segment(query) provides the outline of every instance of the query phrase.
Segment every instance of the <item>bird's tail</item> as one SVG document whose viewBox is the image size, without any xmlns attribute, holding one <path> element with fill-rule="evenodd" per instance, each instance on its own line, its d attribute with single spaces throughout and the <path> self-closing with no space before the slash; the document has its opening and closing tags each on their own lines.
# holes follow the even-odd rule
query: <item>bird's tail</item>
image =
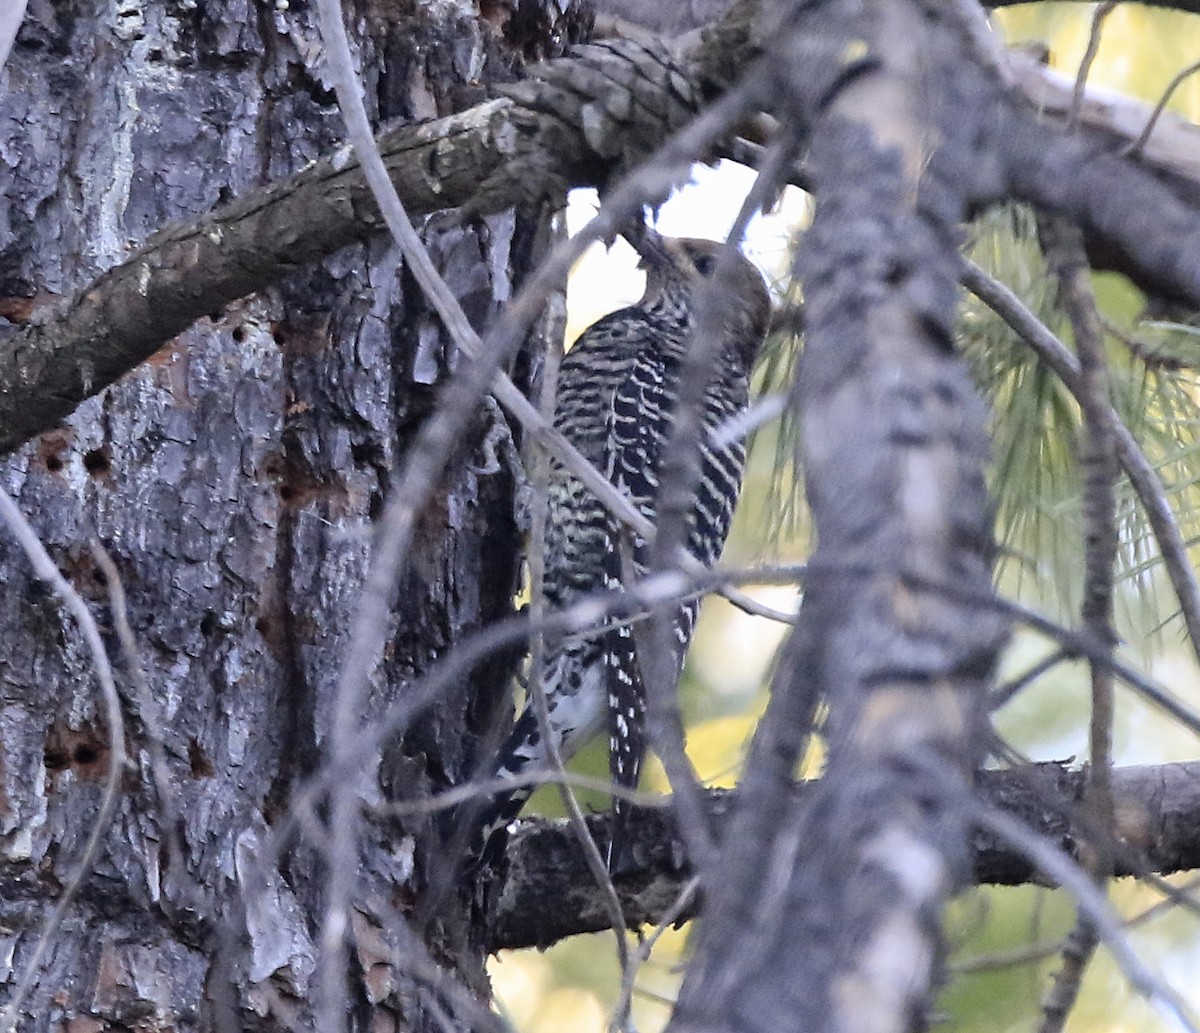
<svg viewBox="0 0 1200 1033">
<path fill-rule="evenodd" d="M 508 829 L 536 788 L 535 782 L 499 790 L 480 799 L 470 801 L 451 811 L 442 837 L 444 842 L 452 842 L 462 838 L 465 830 L 468 837 L 463 855 L 462 871 L 468 875 L 495 867 L 503 855 L 507 843 Z M 536 716 L 531 707 L 525 706 L 498 756 L 495 767 L 488 775 L 499 779 L 516 777 L 527 773 L 541 763 L 540 732 Z"/>
</svg>

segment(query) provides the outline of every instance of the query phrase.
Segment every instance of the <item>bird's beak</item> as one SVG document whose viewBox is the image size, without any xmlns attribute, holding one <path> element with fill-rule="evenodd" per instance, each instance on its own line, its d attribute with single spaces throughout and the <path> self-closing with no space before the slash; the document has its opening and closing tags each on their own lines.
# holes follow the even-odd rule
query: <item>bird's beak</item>
<svg viewBox="0 0 1200 1033">
<path fill-rule="evenodd" d="M 625 235 L 640 256 L 639 267 L 646 270 L 661 268 L 674 264 L 666 239 L 648 226 L 643 225 L 640 232 Z"/>
</svg>

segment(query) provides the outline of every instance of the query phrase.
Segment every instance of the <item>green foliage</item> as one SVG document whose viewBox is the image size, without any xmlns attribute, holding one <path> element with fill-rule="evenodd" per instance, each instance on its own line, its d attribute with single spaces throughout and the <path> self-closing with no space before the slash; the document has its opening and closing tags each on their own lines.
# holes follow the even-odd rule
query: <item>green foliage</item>
<svg viewBox="0 0 1200 1033">
<path fill-rule="evenodd" d="M 1082 425 L 1079 407 L 1065 387 L 990 309 L 970 296 L 964 303 L 960 339 L 973 375 L 991 405 L 994 458 L 992 486 L 997 502 L 997 535 L 1003 549 L 1001 573 L 1005 587 L 1071 618 L 1078 611 L 1083 567 L 1083 535 L 1079 454 Z M 1097 301 L 1110 332 L 1107 336 L 1113 406 L 1159 473 L 1186 535 L 1200 533 L 1193 515 L 1200 507 L 1200 452 L 1196 438 L 1198 410 L 1195 375 L 1182 361 L 1200 361 L 1200 343 L 1194 329 L 1180 324 L 1141 321 L 1144 300 L 1123 278 L 1096 276 Z M 1038 248 L 1033 215 L 1024 209 L 1008 208 L 988 215 L 976 225 L 970 251 L 976 262 L 1011 288 L 1051 331 L 1070 343 L 1070 327 L 1055 304 L 1054 283 Z M 1172 616 L 1173 598 L 1161 589 L 1160 557 L 1143 513 L 1125 479 L 1120 478 L 1117 510 L 1120 538 L 1118 616 L 1124 635 L 1140 643 Z"/>
<path fill-rule="evenodd" d="M 991 888 L 972 892 L 952 904 L 946 919 L 946 932 L 951 952 L 950 967 L 953 975 L 938 1002 L 938 1011 L 954 1018 L 950 1027 L 959 1033 L 1028 1028 L 1028 1016 L 1036 1010 L 1057 956 L 1032 950 L 1027 958 L 1020 957 L 1029 948 L 1057 942 L 1069 931 L 1073 915 L 1067 899 L 1038 887 Z M 962 973 L 953 972 L 957 965 L 967 966 Z"/>
</svg>

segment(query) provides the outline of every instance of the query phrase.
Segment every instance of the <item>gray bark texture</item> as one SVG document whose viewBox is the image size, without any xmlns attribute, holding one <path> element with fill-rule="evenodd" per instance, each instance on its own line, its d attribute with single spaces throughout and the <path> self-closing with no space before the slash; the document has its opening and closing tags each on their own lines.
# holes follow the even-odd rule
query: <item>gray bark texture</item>
<svg viewBox="0 0 1200 1033">
<path fill-rule="evenodd" d="M 551 945 L 564 937 L 608 928 L 602 895 L 590 879 L 574 834 L 566 822 L 529 819 L 521 822 L 508 849 L 508 874 L 489 926 L 488 942 L 491 949 Z M 1111 832 L 1115 849 L 1114 875 L 1168 874 L 1200 867 L 1200 762 L 1115 769 L 1113 773 L 1116 820 Z M 1068 856 L 1078 857 L 1097 836 L 1082 809 L 1087 772 L 1049 763 L 1003 771 L 987 770 L 976 775 L 981 796 L 1061 848 Z M 627 830 L 635 863 L 615 880 L 626 920 L 631 929 L 662 922 L 694 875 L 668 806 L 636 810 Z M 997 836 L 980 831 L 971 837 L 970 875 L 975 884 L 1018 885 L 1047 881 L 1029 859 Z M 733 821 L 738 793 L 716 789 L 706 795 L 706 811 L 719 840 L 736 833 Z M 805 782 L 787 794 L 801 813 L 810 804 L 819 786 Z M 609 816 L 599 814 L 588 819 L 598 842 L 607 841 Z M 703 902 L 695 899 L 674 917 L 680 921 L 702 914 Z"/>
<path fill-rule="evenodd" d="M 604 922 L 563 830 L 540 827 L 513 842 L 507 879 L 476 898 L 451 886 L 458 858 L 438 853 L 414 809 L 378 807 L 360 829 L 347 930 L 326 921 L 320 794 L 297 794 L 322 761 L 381 505 L 450 373 L 467 368 L 381 229 L 381 217 L 346 149 L 312 9 L 304 1 L 171 0 L 149 5 L 33 0 L 0 80 L 0 317 L 0 476 L 120 657 L 123 623 L 92 539 L 107 548 L 127 597 L 138 665 L 121 676 L 132 758 L 96 861 L 31 978 L 34 946 L 84 854 L 114 751 L 90 657 L 76 626 L 7 533 L 0 544 L 0 981 L 23 991 L 22 1030 L 311 1028 L 313 1003 L 340 979 L 318 979 L 319 937 L 350 945 L 345 1016 L 355 1030 L 496 1028 L 486 1005 L 485 949 L 551 940 Z M 1007 628 L 992 603 L 984 414 L 953 347 L 961 221 L 998 200 L 1020 199 L 1072 218 L 1113 265 L 1168 298 L 1200 303 L 1200 220 L 1191 179 L 1115 153 L 1108 130 L 1040 118 L 971 31 L 967 3 L 936 0 L 736 4 L 723 22 L 661 48 L 639 37 L 592 47 L 524 77 L 526 62 L 558 58 L 590 31 L 587 2 L 416 3 L 355 0 L 344 5 L 386 162 L 444 277 L 476 329 L 485 329 L 536 265 L 551 235 L 550 211 L 569 184 L 608 186 L 694 117 L 770 111 L 764 201 L 803 161 L 818 209 L 795 269 L 805 285 L 806 350 L 794 396 L 819 547 L 806 574 L 804 612 L 782 655 L 771 702 L 736 797 L 711 803 L 720 861 L 699 872 L 705 917 L 673 1026 L 689 1030 L 904 1030 L 924 1027 L 940 965 L 940 907 L 988 853 L 970 834 L 988 683 Z M 392 599 L 383 661 L 371 673 L 364 723 L 414 698 L 416 681 L 478 628 L 507 643 L 520 552 L 510 431 L 496 407 L 482 405 L 417 527 Z M 464 780 L 494 734 L 515 651 L 480 650 L 362 771 L 339 771 L 366 805 L 413 799 Z M 1178 772 L 1130 775 L 1128 795 L 1158 819 L 1119 833 L 1146 856 L 1114 855 L 1121 872 L 1197 863 L 1191 795 Z M 657 920 L 670 908 L 686 863 L 670 829 L 642 816 L 621 902 L 630 921 Z M 1078 830 L 1046 798 L 1078 793 L 1066 775 L 1009 807 L 1072 848 Z M 799 793 L 793 779 L 821 701 L 828 701 L 829 772 Z M 678 145 L 633 202 L 655 201 L 696 157 Z M 536 379 L 536 340 L 509 371 L 524 388 Z M 657 28 L 689 29 L 706 4 L 686 4 Z M 1032 877 L 1011 855 L 994 862 L 999 882 Z"/>
<path fill-rule="evenodd" d="M 387 240 L 377 236 L 314 265 L 302 250 L 278 285 L 226 305 L 247 287 L 181 318 L 161 301 L 117 318 L 172 328 L 144 351 L 150 359 L 2 464 L 0 476 L 58 563 L 101 618 L 117 656 L 104 579 L 86 545 L 93 536 L 111 552 L 123 584 L 154 713 L 129 706 L 133 763 L 93 873 L 65 917 L 23 1010 L 22 1030 L 212 1029 L 221 1015 L 267 1030 L 303 1016 L 313 975 L 319 872 L 314 853 L 294 837 L 280 855 L 263 846 L 320 753 L 334 686 L 367 562 L 373 520 L 398 459 L 458 358 Z M 0 293 L 14 323 L 88 284 L 158 229 L 256 191 L 334 150 L 342 135 L 311 7 L 216 0 L 129 5 L 33 0 L 0 82 Z M 16 986 L 54 900 L 70 879 L 93 823 L 110 749 L 90 660 L 74 626 L 7 534 L 0 537 L 0 833 L 3 982 Z M 490 463 L 480 440 L 504 429 L 484 411 L 420 525 L 414 560 L 397 590 L 386 658 L 369 689 L 372 709 L 403 698 L 407 684 L 456 638 L 509 612 L 520 558 L 508 462 Z M 483 100 L 488 85 L 511 81 L 525 57 L 554 57 L 587 23 L 577 5 L 522 5 L 524 16 L 489 21 L 464 6 L 347 4 L 371 107 L 379 119 L 410 123 L 451 115 Z M 547 221 L 533 209 L 473 218 L 424 234 L 440 270 L 477 326 L 485 326 L 543 248 Z M 473 737 L 505 687 L 511 663 L 500 656 L 454 687 L 389 752 L 377 788 L 416 793 L 461 777 Z M 425 999 L 391 972 L 386 910 L 357 912 L 356 1022 L 377 1029 L 425 1026 Z M 362 865 L 391 902 L 413 878 L 413 837 L 395 824 L 361 846 Z M 161 729 L 177 826 L 170 828 L 150 777 L 150 740 Z M 125 369 L 60 363 L 59 376 L 110 383 Z M 465 982 L 481 987 L 480 951 L 459 953 Z M 293 209 L 276 242 L 278 259 L 304 218 Z M 174 279 L 186 285 L 193 269 L 177 261 Z"/>
<path fill-rule="evenodd" d="M 807 491 L 817 535 L 799 623 L 775 678 L 771 708 L 761 725 L 720 867 L 727 877 L 713 882 L 699 941 L 671 1024 L 676 1031 L 767 1030 L 790 1024 L 812 1030 L 904 1030 L 922 1027 L 938 965 L 940 906 L 968 877 L 969 782 L 983 743 L 985 690 L 1005 635 L 1005 622 L 989 609 L 991 549 L 983 408 L 951 343 L 955 316 L 957 227 L 971 198 L 994 190 L 985 164 L 968 176 L 939 163 L 931 139 L 961 163 L 971 122 L 954 87 L 973 86 L 953 17 L 938 19 L 919 2 L 828 6 L 815 15 L 797 5 L 782 16 L 771 41 L 781 116 L 806 134 L 818 206 L 796 265 L 805 285 L 806 345 L 795 388 Z M 828 701 L 826 775 L 803 807 L 782 789 L 791 781 L 819 699 Z M 914 582 L 914 578 L 978 594 L 976 607 Z"/>
</svg>

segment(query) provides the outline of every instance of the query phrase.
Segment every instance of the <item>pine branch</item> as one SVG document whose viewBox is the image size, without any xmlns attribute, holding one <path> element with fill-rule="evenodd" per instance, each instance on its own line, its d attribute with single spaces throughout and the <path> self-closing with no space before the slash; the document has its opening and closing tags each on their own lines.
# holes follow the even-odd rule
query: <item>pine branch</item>
<svg viewBox="0 0 1200 1033">
<path fill-rule="evenodd" d="M 584 859 L 569 828 L 560 820 L 529 819 L 521 822 L 509 846 L 506 878 L 498 891 L 488 939 L 490 950 L 548 945 L 566 937 L 607 928 L 602 902 L 586 871 Z M 1114 873 L 1119 876 L 1171 873 L 1200 867 L 1200 762 L 1118 768 L 1113 771 L 1114 827 L 1108 831 L 1114 841 Z M 1079 810 L 1087 778 L 1085 771 L 1050 762 L 1020 769 L 981 772 L 978 785 L 989 801 L 1077 858 L 1080 846 L 1095 836 Z M 635 865 L 615 882 L 629 926 L 657 923 L 691 878 L 681 841 L 673 832 L 669 807 L 636 809 L 631 816 L 628 834 Z M 979 834 L 973 843 L 973 874 L 976 884 L 1018 885 L 1042 881 L 1025 856 L 993 836 Z M 713 790 L 705 797 L 711 823 L 719 835 L 725 830 L 736 799 L 736 791 Z M 594 835 L 604 841 L 609 817 L 605 814 L 588 818 Z M 680 921 L 693 917 L 701 904 L 697 899 L 680 916 Z M 811 794 L 813 784 L 803 784 L 795 791 L 803 798 Z"/>
</svg>

